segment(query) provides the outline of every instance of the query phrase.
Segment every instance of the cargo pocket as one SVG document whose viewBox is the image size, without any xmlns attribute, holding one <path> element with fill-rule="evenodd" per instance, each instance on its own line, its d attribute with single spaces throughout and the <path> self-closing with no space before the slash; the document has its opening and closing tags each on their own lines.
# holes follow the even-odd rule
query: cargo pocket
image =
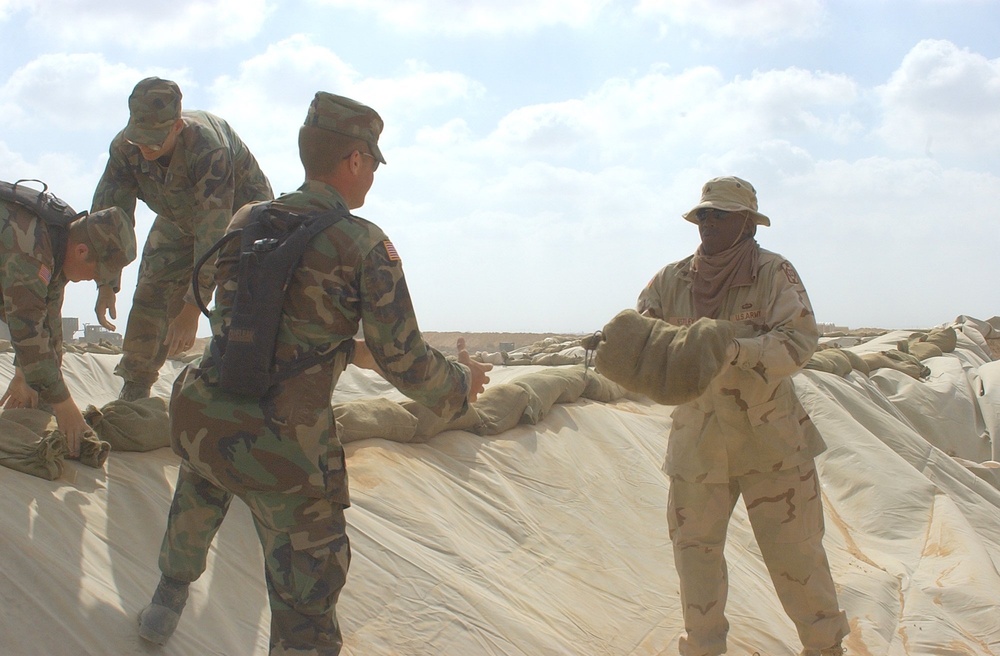
<svg viewBox="0 0 1000 656">
<path fill-rule="evenodd" d="M 664 471 L 669 474 L 673 474 L 700 467 L 699 444 L 701 436 L 708 421 L 708 414 L 694 403 L 677 406 L 671 415 L 672 424 L 669 436 Z"/>
<path fill-rule="evenodd" d="M 764 442 L 778 442 L 791 443 L 798 439 L 798 418 L 794 411 L 797 405 L 794 395 L 790 392 L 786 392 L 767 402 L 750 407 L 747 411 L 747 418 L 755 437 Z"/>
</svg>

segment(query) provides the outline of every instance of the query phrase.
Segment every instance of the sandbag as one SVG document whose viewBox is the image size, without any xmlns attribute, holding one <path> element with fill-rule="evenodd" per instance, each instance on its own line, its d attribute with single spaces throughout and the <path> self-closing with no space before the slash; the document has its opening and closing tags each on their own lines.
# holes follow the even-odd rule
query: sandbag
<svg viewBox="0 0 1000 656">
<path fill-rule="evenodd" d="M 943 356 L 942 349 L 933 343 L 926 341 L 923 342 L 912 342 L 909 346 L 909 353 L 921 361 L 933 357 Z"/>
<path fill-rule="evenodd" d="M 867 376 L 870 374 L 870 368 L 863 358 L 857 353 L 849 349 L 841 349 L 842 353 L 847 357 L 852 367 L 852 369 Z"/>
<path fill-rule="evenodd" d="M 608 403 L 620 399 L 626 395 L 626 390 L 616 383 L 592 369 L 588 369 L 586 374 L 585 385 L 580 397 L 603 403 Z"/>
<path fill-rule="evenodd" d="M 566 365 L 573 365 L 581 362 L 583 358 L 576 355 L 569 355 L 559 352 L 555 353 L 544 353 L 531 357 L 531 363 L 537 365 L 557 366 Z"/>
<path fill-rule="evenodd" d="M 368 438 L 381 438 L 397 442 L 407 443 L 414 439 L 418 419 L 396 402 L 385 398 L 369 398 L 332 405 L 337 427 L 337 433 L 342 444 Z"/>
<path fill-rule="evenodd" d="M 0 465 L 31 475 L 48 480 L 55 480 L 62 475 L 66 450 L 66 442 L 61 432 L 51 429 L 41 436 L 30 428 L 19 423 L 6 418 L 9 409 L 0 418 Z"/>
<path fill-rule="evenodd" d="M 542 420 L 554 404 L 560 402 L 572 402 L 579 398 L 585 386 L 582 366 L 578 368 L 543 370 L 527 374 L 514 379 L 512 383 L 525 389 L 528 393 L 528 404 L 521 417 L 521 422 L 533 425 Z"/>
<path fill-rule="evenodd" d="M 4 423 L 0 430 L 0 463 L 13 469 L 51 480 L 60 476 L 63 469 L 62 461 L 68 452 L 68 446 L 64 434 L 58 428 L 56 418 L 49 412 L 37 409 L 16 408 L 4 410 L 0 416 Z M 82 464 L 96 468 L 103 468 L 111 449 L 111 444 L 101 440 L 92 430 L 87 430 L 81 438 L 79 460 Z"/>
<path fill-rule="evenodd" d="M 463 430 L 476 433 L 481 420 L 475 406 L 471 404 L 466 412 L 449 421 L 444 419 L 425 406 L 415 401 L 407 400 L 400 405 L 417 419 L 412 442 L 424 442 L 442 432 L 449 430 Z"/>
<path fill-rule="evenodd" d="M 113 450 L 142 452 L 170 446 L 170 430 L 166 399 L 158 396 L 135 401 L 113 400 L 99 409 L 89 404 L 83 414 L 86 421 L 94 430 L 99 438 L 109 443 Z"/>
<path fill-rule="evenodd" d="M 834 348 L 829 348 L 814 353 L 807 362 L 804 367 L 805 369 L 821 371 L 834 374 L 845 377 L 854 369 L 850 359 L 842 349 Z"/>
<path fill-rule="evenodd" d="M 910 345 L 909 353 L 914 353 L 913 346 L 918 343 L 927 343 L 932 344 L 940 349 L 942 353 L 949 353 L 953 352 L 957 345 L 957 334 L 953 326 L 949 326 L 931 329 L 929 332 L 923 332 L 915 333 L 909 336 L 908 341 Z"/>
<path fill-rule="evenodd" d="M 864 353 L 860 356 L 868 364 L 870 372 L 882 368 L 891 368 L 917 379 L 923 378 L 930 375 L 930 369 L 921 363 L 919 359 L 912 355 L 898 350 L 888 350 L 884 351 Z"/>
<path fill-rule="evenodd" d="M 487 387 L 479 397 L 474 405 L 480 419 L 479 425 L 475 428 L 475 432 L 480 435 L 496 435 L 512 428 L 518 424 L 529 402 L 529 394 L 524 388 L 512 383 L 500 383 Z"/>
<path fill-rule="evenodd" d="M 688 326 L 675 326 L 654 318 L 643 316 L 630 308 L 621 312 L 603 328 L 603 339 L 596 351 L 596 366 L 601 373 L 630 391 L 643 394 L 657 402 L 667 405 L 680 405 L 699 397 L 726 365 L 726 350 L 738 333 L 733 322 L 703 318 Z"/>
</svg>

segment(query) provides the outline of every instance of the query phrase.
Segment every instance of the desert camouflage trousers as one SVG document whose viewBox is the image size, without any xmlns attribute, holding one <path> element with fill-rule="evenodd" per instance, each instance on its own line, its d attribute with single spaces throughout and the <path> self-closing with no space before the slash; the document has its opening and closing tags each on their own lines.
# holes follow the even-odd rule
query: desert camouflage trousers
<svg viewBox="0 0 1000 656">
<path fill-rule="evenodd" d="M 127 381 L 150 386 L 158 379 L 160 369 L 166 360 L 167 347 L 163 344 L 170 320 L 178 315 L 184 304 L 184 297 L 191 284 L 194 257 L 195 239 L 169 220 L 157 215 L 143 249 L 136 286 L 128 319 L 123 344 L 123 355 L 114 373 Z M 211 299 L 203 298 L 204 303 L 210 303 Z"/>
<path fill-rule="evenodd" d="M 263 553 L 271 616 L 269 656 L 336 656 L 341 652 L 342 636 L 336 614 L 337 599 L 345 583 L 351 556 L 343 505 L 325 499 L 278 493 L 248 492 L 241 498 L 250 508 Z M 160 571 L 168 577 L 187 582 L 195 581 L 205 571 L 208 551 L 234 496 L 197 472 L 187 461 L 182 461 L 159 558 Z"/>
<path fill-rule="evenodd" d="M 725 652 L 729 624 L 724 614 L 728 591 L 728 575 L 724 552 L 728 525 L 737 500 L 742 493 L 756 539 L 779 600 L 795 627 L 805 650 L 820 650 L 837 644 L 850 631 L 846 615 L 839 607 L 835 587 L 822 541 L 824 533 L 823 507 L 815 463 L 811 460 L 794 468 L 766 474 L 754 474 L 732 479 L 728 485 L 691 483 L 671 476 L 668 504 L 668 523 L 679 580 L 685 632 L 679 643 L 679 652 L 684 656 L 714 656 Z"/>
</svg>

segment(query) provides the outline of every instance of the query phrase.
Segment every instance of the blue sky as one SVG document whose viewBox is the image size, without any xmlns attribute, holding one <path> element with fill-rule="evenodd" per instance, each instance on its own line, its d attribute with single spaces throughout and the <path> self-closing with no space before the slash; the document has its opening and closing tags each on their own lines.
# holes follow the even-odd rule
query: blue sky
<svg viewBox="0 0 1000 656">
<path fill-rule="evenodd" d="M 40 178 L 77 209 L 87 209 L 113 136 L 127 121 L 127 97 L 137 80 L 152 74 L 177 80 L 187 108 L 212 111 L 227 119 L 253 150 L 277 192 L 292 190 L 302 182 L 295 137 L 313 93 L 320 90 L 351 96 L 377 109 L 387 124 L 380 143 L 387 159 L 360 214 L 382 226 L 400 251 L 423 330 L 590 332 L 628 306 L 659 267 L 694 252 L 698 231 L 679 216 L 697 202 L 702 182 L 718 175 L 736 174 L 754 183 L 773 226 L 758 231 L 760 245 L 789 257 L 805 281 L 819 321 L 857 327 L 921 328 L 949 321 L 963 313 L 983 320 L 1000 313 L 1000 287 L 997 283 L 1000 203 L 1000 1 L 996 0 L 512 0 L 485 2 L 446 0 L 239 0 L 154 3 L 60 0 L 0 0 L 0 179 Z M 93 323 L 93 286 L 72 284 L 63 314 Z M 126 269 L 117 325 L 123 330 L 138 263 Z M 142 242 L 153 217 L 144 207 L 136 219 Z"/>
</svg>

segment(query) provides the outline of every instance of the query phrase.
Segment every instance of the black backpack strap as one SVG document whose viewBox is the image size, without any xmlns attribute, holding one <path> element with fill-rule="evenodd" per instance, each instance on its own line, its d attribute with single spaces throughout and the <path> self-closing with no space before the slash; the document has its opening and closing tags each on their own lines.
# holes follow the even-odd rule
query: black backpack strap
<svg viewBox="0 0 1000 656">
<path fill-rule="evenodd" d="M 274 208 L 269 203 L 255 206 L 260 215 L 251 215 L 242 228 L 237 289 L 225 334 L 214 338 L 219 355 L 220 387 L 230 392 L 259 398 L 277 382 L 335 356 L 340 347 L 319 352 L 310 352 L 285 364 L 280 372 L 275 370 L 274 356 L 284 298 L 288 286 L 310 241 L 321 232 L 349 214 L 344 208 L 325 212 L 302 213 Z"/>
<path fill-rule="evenodd" d="M 221 238 L 205 253 L 201 256 L 195 264 L 192 273 L 192 290 L 196 303 L 200 310 L 206 317 L 210 317 L 210 312 L 207 308 L 200 294 L 199 274 L 202 267 L 208 260 L 211 256 L 221 249 L 224 245 L 233 239 L 241 235 L 243 229 L 238 229 L 234 231 L 226 234 Z"/>
<path fill-rule="evenodd" d="M 0 181 L 0 199 L 18 204 L 32 212 L 44 222 L 48 230 L 54 263 L 53 275 L 60 273 L 65 257 L 65 250 L 68 239 L 68 225 L 79 217 L 86 216 L 87 212 L 76 212 L 64 201 L 48 191 L 47 183 L 36 179 L 20 179 L 13 183 Z M 23 183 L 36 182 L 43 186 L 40 191 L 24 184 Z"/>
</svg>

